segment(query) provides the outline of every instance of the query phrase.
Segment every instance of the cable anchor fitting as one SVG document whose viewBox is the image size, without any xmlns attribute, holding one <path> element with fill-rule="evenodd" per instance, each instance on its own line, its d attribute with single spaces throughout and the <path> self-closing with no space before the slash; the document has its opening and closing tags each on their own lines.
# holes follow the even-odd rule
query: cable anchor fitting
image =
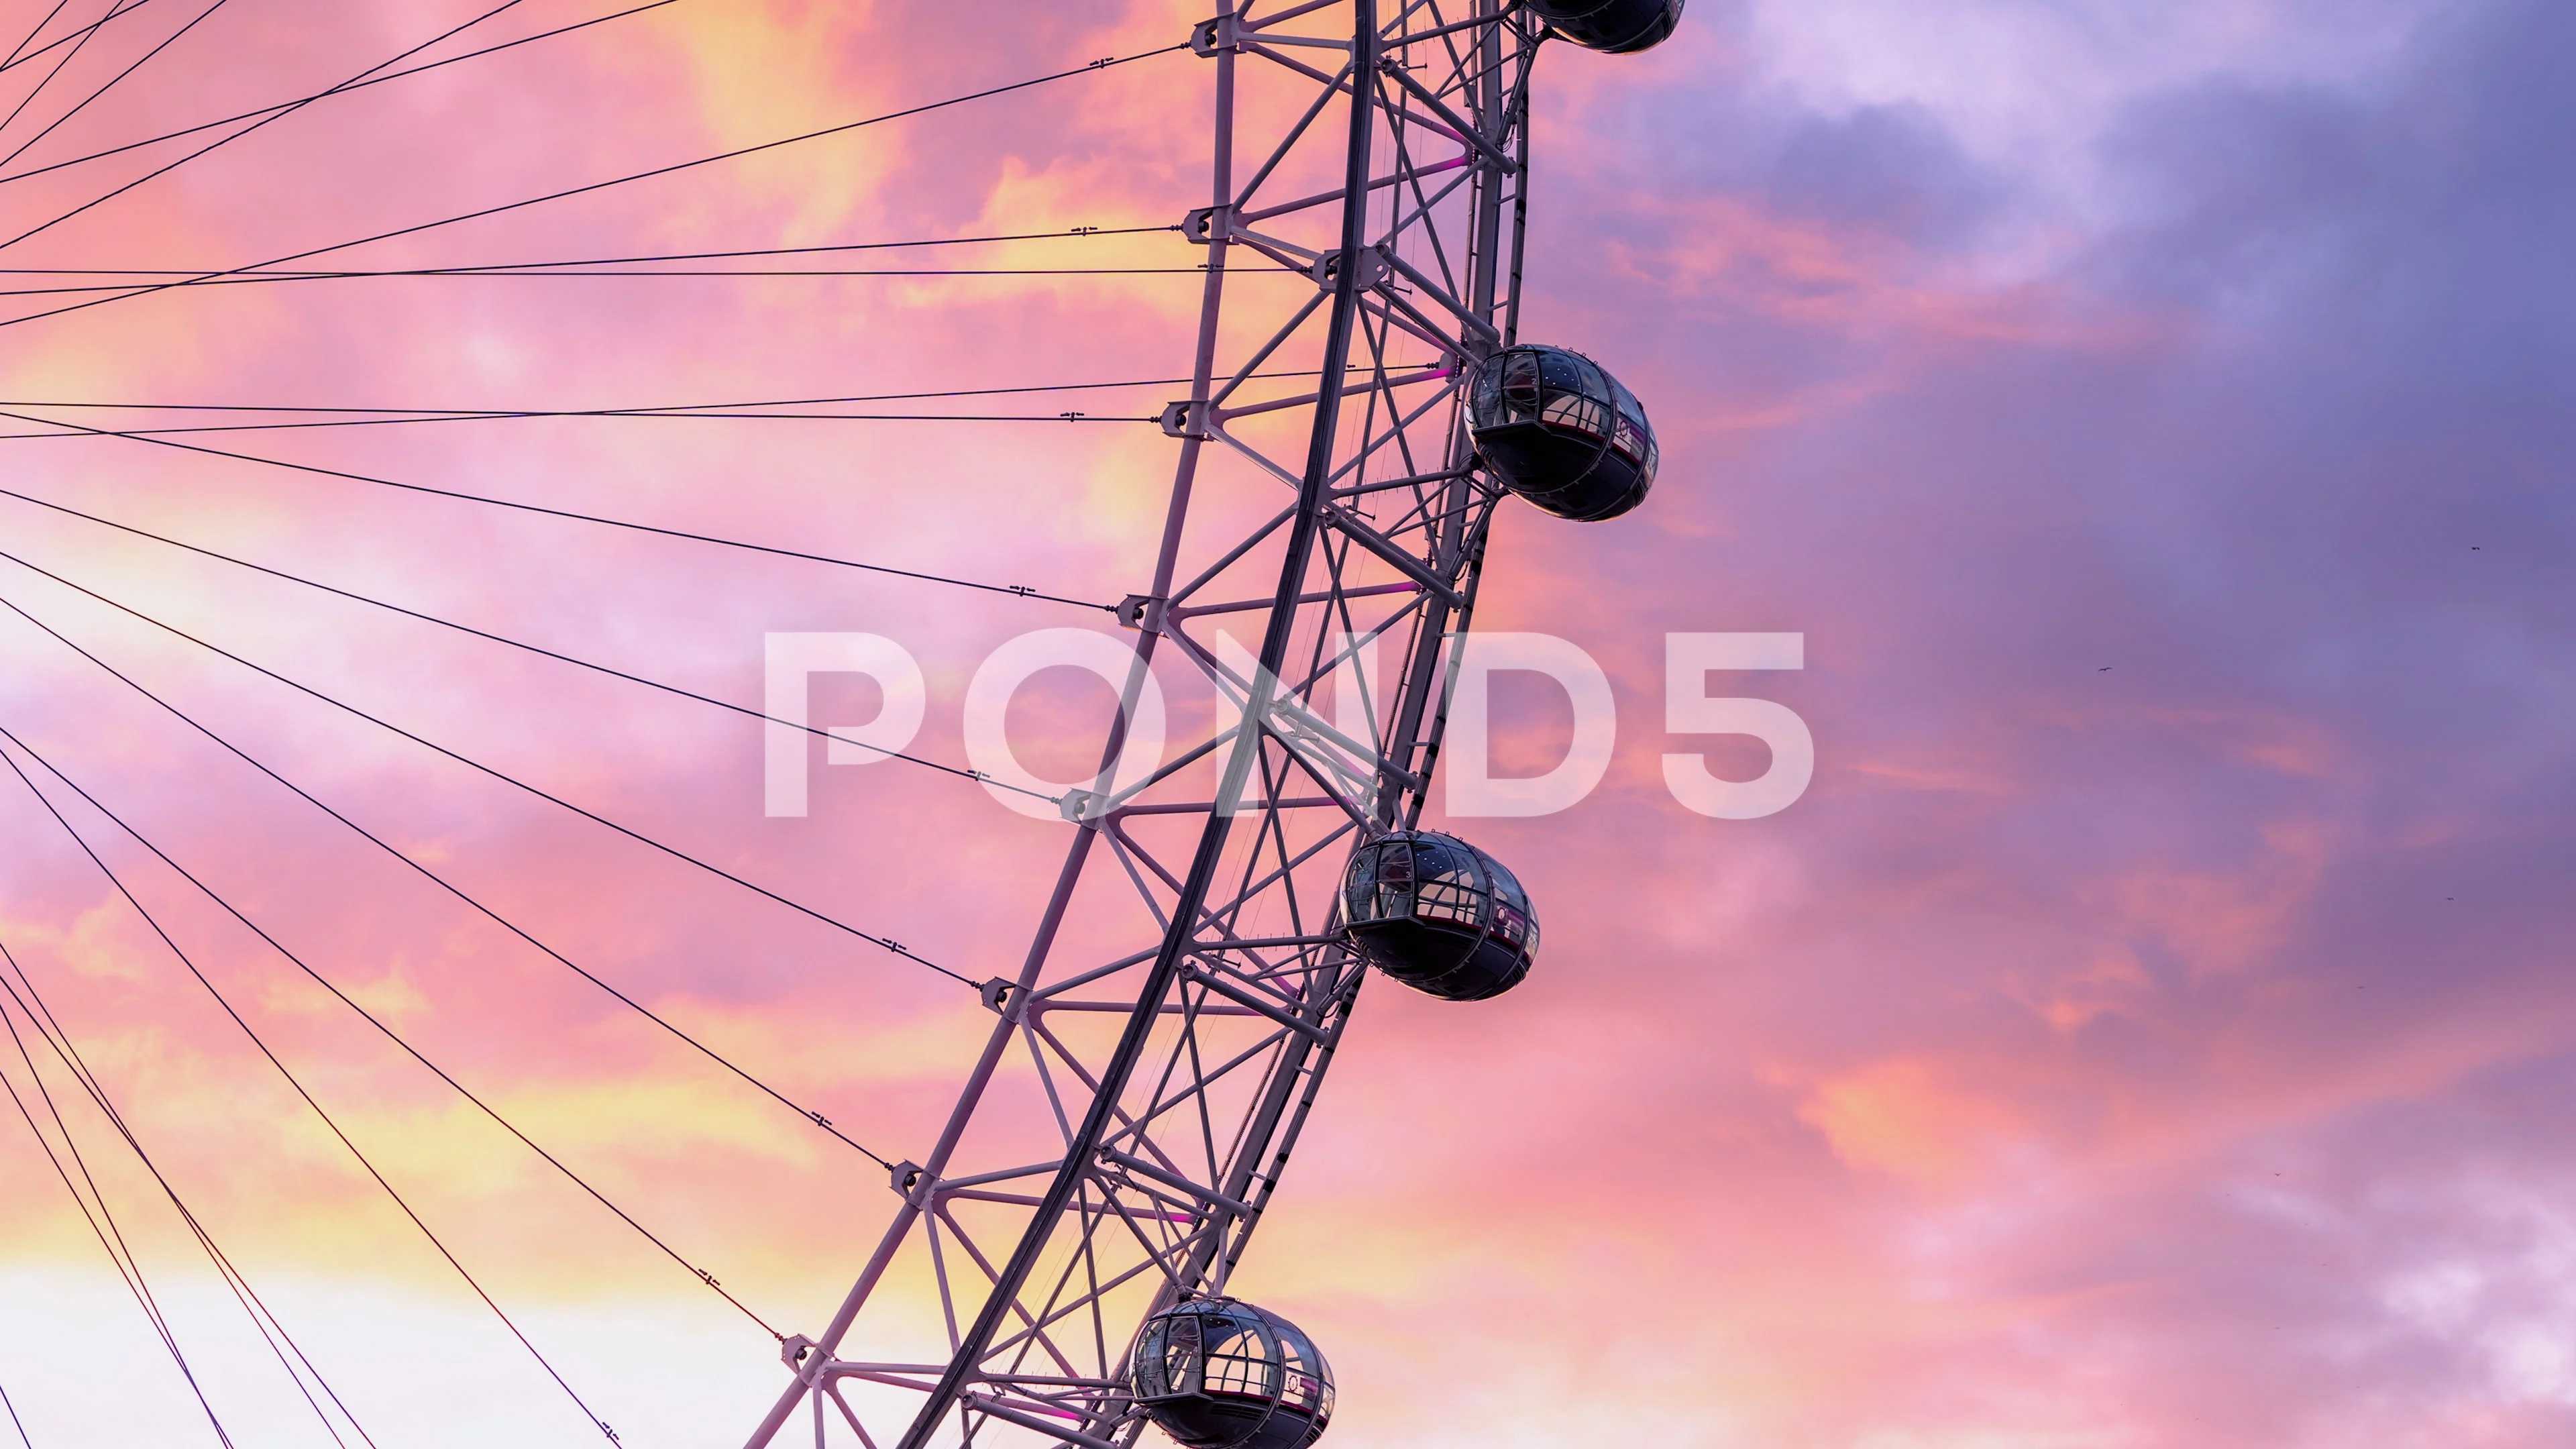
<svg viewBox="0 0 2576 1449">
<path fill-rule="evenodd" d="M 1388 279 L 1392 269 L 1385 255 L 1375 246 L 1360 248 L 1353 261 L 1355 286 L 1363 290 L 1376 288 Z M 1336 287 L 1341 277 L 1345 253 L 1339 249 L 1322 254 L 1309 269 L 1309 274 L 1319 287 L 1329 289 Z"/>
<path fill-rule="evenodd" d="M 1121 628 L 1159 635 L 1164 630 L 1166 601 L 1157 597 L 1139 594 L 1129 594 L 1112 610 Z"/>
<path fill-rule="evenodd" d="M 904 1199 L 919 1205 L 937 1179 L 917 1164 L 905 1159 L 889 1169 L 890 1186 Z"/>
<path fill-rule="evenodd" d="M 1211 436 L 1207 415 L 1208 403 L 1184 399 L 1168 403 L 1157 418 L 1164 434 L 1173 438 L 1204 441 Z"/>
<path fill-rule="evenodd" d="M 1237 234 L 1236 208 L 1230 205 L 1197 208 L 1187 213 L 1180 229 L 1186 239 L 1194 244 L 1204 245 L 1216 240 L 1229 239 Z"/>
<path fill-rule="evenodd" d="M 1241 45 L 1239 20 L 1234 14 L 1226 14 L 1203 21 L 1193 27 L 1188 43 L 1192 53 L 1202 58 L 1212 58 L 1222 52 L 1238 51 Z"/>
<path fill-rule="evenodd" d="M 1014 994 L 1017 990 L 1016 984 L 996 976 L 978 987 L 981 1000 L 987 1008 L 1010 1019 L 1017 1019 L 1018 998 Z"/>
</svg>

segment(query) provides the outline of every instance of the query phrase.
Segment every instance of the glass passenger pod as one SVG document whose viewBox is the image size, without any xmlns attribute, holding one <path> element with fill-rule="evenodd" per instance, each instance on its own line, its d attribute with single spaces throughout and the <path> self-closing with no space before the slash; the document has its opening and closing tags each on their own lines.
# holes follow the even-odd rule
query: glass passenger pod
<svg viewBox="0 0 2576 1449">
<path fill-rule="evenodd" d="M 1301 1449 L 1320 1438 L 1333 1411 L 1334 1393 L 1329 1366 L 1308 1338 L 1291 1323 L 1256 1307 L 1229 1298 L 1187 1300 L 1149 1319 L 1140 1332 L 1130 1365 L 1129 1386 L 1139 1407 L 1169 1436 L 1189 1449 Z"/>
<path fill-rule="evenodd" d="M 1608 53 L 1631 53 L 1648 49 L 1669 37 L 1679 23 L 1685 0 L 1529 0 L 1529 8 L 1560 34 L 1585 48 Z"/>
<path fill-rule="evenodd" d="M 1484 464 L 1506 488 L 1556 516 L 1585 521 L 1608 519 L 1633 509 L 1653 486 L 1659 448 L 1641 403 L 1603 368 L 1580 353 L 1548 346 L 1521 345 L 1497 352 L 1479 367 L 1469 384 L 1469 427 Z"/>
<path fill-rule="evenodd" d="M 1359 846 L 1346 869 L 1341 910 L 1355 951 L 1368 963 L 1409 986 L 1451 1001 L 1484 1000 L 1512 988 L 1527 975 L 1539 942 L 1539 926 L 1524 887 L 1500 862 L 1453 837 L 1431 831 L 1393 832 Z"/>
</svg>

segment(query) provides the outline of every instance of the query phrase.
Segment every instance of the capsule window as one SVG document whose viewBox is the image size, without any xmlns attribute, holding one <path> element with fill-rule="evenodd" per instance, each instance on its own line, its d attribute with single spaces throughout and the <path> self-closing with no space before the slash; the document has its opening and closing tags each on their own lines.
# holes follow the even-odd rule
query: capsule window
<svg viewBox="0 0 2576 1449">
<path fill-rule="evenodd" d="M 1542 402 L 1541 370 L 1538 357 L 1530 353 L 1516 352 L 1508 356 L 1501 371 L 1500 392 L 1503 402 L 1514 414 L 1525 415 L 1537 412 Z"/>
<path fill-rule="evenodd" d="M 1599 402 L 1575 392 L 1563 392 L 1549 396 L 1542 414 L 1543 422 L 1594 438 L 1600 438 L 1607 429 L 1607 409 Z"/>
<path fill-rule="evenodd" d="M 1551 389 L 1598 393 L 1607 376 L 1598 367 L 1579 354 L 1559 349 L 1548 349 L 1539 353 L 1543 378 Z"/>
<path fill-rule="evenodd" d="M 1381 847 L 1383 857 L 1379 867 L 1380 878 L 1387 881 L 1409 884 L 1413 878 L 1413 862 L 1411 849 L 1404 843 L 1397 842 Z"/>
<path fill-rule="evenodd" d="M 1649 446 L 1643 434 L 1624 416 L 1617 422 L 1611 445 L 1628 461 L 1641 466 L 1645 464 Z"/>
<path fill-rule="evenodd" d="M 1207 1352 L 1206 1391 L 1266 1398 L 1278 1397 L 1278 1368 L 1263 1335 L 1252 1325 L 1226 1320 L 1225 1327 L 1233 1329 L 1232 1333 L 1222 1333 Z"/>
<path fill-rule="evenodd" d="M 1183 1316 L 1158 1320 L 1137 1357 L 1139 1392 L 1150 1397 L 1195 1391 L 1201 1351 L 1200 1321 L 1195 1317 Z"/>
<path fill-rule="evenodd" d="M 1485 899 L 1484 883 L 1473 853 L 1448 847 L 1444 842 L 1428 839 L 1417 841 L 1415 851 L 1419 878 L 1416 884 L 1414 915 L 1419 919 L 1440 919 L 1475 925 L 1483 920 Z"/>
<path fill-rule="evenodd" d="M 1345 898 L 1345 914 L 1351 922 L 1368 922 L 1408 918 L 1414 913 L 1412 856 L 1402 841 L 1364 848 L 1351 871 Z"/>
<path fill-rule="evenodd" d="M 1300 1332 L 1284 1324 L 1277 1324 L 1284 1367 L 1282 1403 L 1328 1416 L 1332 1403 L 1332 1390 L 1327 1369 L 1319 1354 Z"/>
</svg>

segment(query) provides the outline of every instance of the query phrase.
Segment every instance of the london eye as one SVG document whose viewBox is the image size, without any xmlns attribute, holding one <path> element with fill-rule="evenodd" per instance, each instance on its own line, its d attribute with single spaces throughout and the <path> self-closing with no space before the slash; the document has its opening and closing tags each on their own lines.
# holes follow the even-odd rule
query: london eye
<svg viewBox="0 0 2576 1449">
<path fill-rule="evenodd" d="M 1134 237 L 1165 250 L 1089 271 L 1186 278 L 1198 291 L 1187 354 L 1163 378 L 626 406 L 301 407 L 63 396 L 77 368 L 2 406 L 22 448 L 119 450 L 102 467 L 149 483 L 167 469 L 223 500 L 207 506 L 120 506 L 81 463 L 12 472 L 9 644 L 53 679 L 79 678 L 83 746 L 143 728 L 217 759 L 256 803 L 68 747 L 52 732 L 0 718 L 14 829 L 48 877 L 79 871 L 105 894 L 97 927 L 152 946 L 275 1078 L 254 1097 L 394 1214 L 588 1431 L 648 1443 L 651 1426 L 616 1422 L 534 1316 L 474 1269 L 478 1245 L 442 1229 L 438 1175 L 395 1127 L 352 1111 L 350 1073 L 314 1068 L 308 1033 L 354 1029 L 569 1195 L 528 1230 L 565 1252 L 612 1235 L 753 1323 L 775 1347 L 767 1401 L 742 1406 L 744 1442 L 1291 1449 L 1326 1435 L 1336 1405 L 1331 1351 L 1238 1285 L 1371 974 L 1470 1011 L 1544 970 L 1544 901 L 1495 853 L 1425 826 L 1462 642 L 1470 635 L 1498 509 L 1534 508 L 1551 528 L 1612 521 L 1648 503 L 1659 465 L 1649 410 L 1580 339 L 1522 335 L 1523 246 L 1545 161 L 1529 99 L 1557 66 L 1617 66 L 1679 21 L 1681 0 L 1315 0 L 1221 5 L 1161 47 L 1018 78 L 716 155 L 533 190 L 343 239 L 280 241 L 271 256 L 163 269 L 111 251 L 80 219 L 143 199 L 196 156 L 417 71 L 470 63 L 492 17 L 470 18 L 336 86 L 72 156 L 32 150 L 159 52 L 135 43 L 90 97 L 47 87 L 142 0 L 85 19 L 57 5 L 6 61 L 28 83 L 0 190 L 13 212 L 0 252 L 63 263 L 14 272 L 16 313 L 0 325 L 75 337 L 125 309 L 404 279 L 1048 275 L 1029 262 Z M 872 645 L 773 631 L 768 694 L 680 681 L 637 656 L 498 626 L 456 595 L 378 589 L 364 538 L 313 526 L 316 550 L 233 542 L 225 509 L 299 517 L 306 486 L 402 496 L 475 517 L 504 574 L 540 581 L 552 551 L 657 573 L 681 610 L 722 607 L 683 561 L 959 591 L 1065 612 L 1092 640 L 1066 644 L 1115 689 L 1072 782 L 920 742 L 920 674 Z M 369 435 L 493 428 L 804 428 L 808 420 L 1127 422 L 1158 447 L 1165 491 L 1154 507 L 1122 506 L 1135 573 L 1106 582 L 1034 584 L 865 556 L 755 504 L 657 513 L 651 490 L 588 479 L 559 490 L 391 476 Z M 805 241 L 454 261 L 424 247 L 448 229 L 1132 65 L 1192 66 L 1205 110 L 1161 109 L 1205 157 L 1168 216 L 866 242 Z M 426 1006 L 339 965 L 433 902 L 783 1132 L 873 1179 L 869 1196 L 842 1179 L 783 1209 L 818 1264 L 856 1256 L 856 1275 L 755 1306 L 691 1247 L 691 1226 L 722 1208 L 646 1201 L 555 1146 L 546 1107 L 478 1088 L 496 1050 L 474 1033 L 425 1033 Z M 614 836 L 617 848 L 723 895 L 697 956 L 727 961 L 733 913 L 780 912 L 904 989 L 944 993 L 957 1094 L 907 1139 L 812 1097 L 777 1042 L 728 1027 L 721 986 L 643 980 L 618 907 L 573 885 L 537 898 L 481 875 L 442 843 L 455 824 L 385 823 L 290 758 L 275 723 L 364 742 L 428 788 L 452 774 L 542 814 L 547 860 Z M 771 815 L 804 816 L 815 763 L 859 764 L 1049 828 L 1059 856 L 1028 874 L 994 866 L 908 816 L 905 876 L 1026 910 L 1036 923 L 1013 957 L 969 960 L 862 923 L 823 890 L 600 804 L 521 747 L 556 732 L 575 742 L 634 691 L 758 732 L 793 768 L 769 779 Z M 10 946 L 0 1078 L 211 1439 L 236 1442 L 230 1392 L 189 1352 L 204 1332 L 157 1297 L 122 1222 L 136 1216 L 93 1169 L 130 1154 L 304 1414 L 301 1434 L 373 1444 L 403 1408 L 350 1387 L 352 1352 L 280 1312 L 188 1201 L 186 1148 L 132 1107 L 151 1079 L 100 1041 L 71 928 Z M 909 529 L 1005 535 L 1012 492 L 1040 475 L 950 483 L 935 444 L 842 459 L 918 480 L 919 507 L 869 537 L 899 544 Z M 166 844 L 172 806 L 238 813 L 247 839 L 286 814 L 331 833 L 307 858 L 210 860 Z M 569 671 L 584 692 L 524 734 L 458 743 L 460 703 L 522 668 Z M 639 469 L 739 471 L 756 486 L 761 443 L 621 445 Z M 873 678 L 877 725 L 847 728 L 807 708 L 820 674 Z M 316 1002 L 283 1028 L 228 964 L 254 954 Z M 651 302 L 581 311 L 596 367 L 622 368 L 620 327 Z M 428 688 L 372 689 L 363 665 L 399 669 L 426 630 L 439 649 Z M 1194 680 L 1214 704 L 1167 740 L 1166 673 Z M 916 266 L 918 247 L 984 248 L 1008 264 Z M 222 628 L 229 589 L 292 628 Z M 322 931 L 279 920 L 306 889 L 336 903 Z M 262 446 L 320 430 L 360 442 L 293 455 Z M 489 42 L 537 48 L 630 11 Z M 493 374 L 523 390 L 548 380 L 495 354 Z"/>
</svg>

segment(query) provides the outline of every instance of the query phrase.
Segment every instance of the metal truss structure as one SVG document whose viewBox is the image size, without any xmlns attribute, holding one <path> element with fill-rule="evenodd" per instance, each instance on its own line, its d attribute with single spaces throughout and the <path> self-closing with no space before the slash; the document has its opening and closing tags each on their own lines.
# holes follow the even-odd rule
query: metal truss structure
<svg viewBox="0 0 2576 1449">
<path fill-rule="evenodd" d="M 1186 221 L 1208 262 L 1191 395 L 1163 415 L 1180 455 L 1151 588 L 1122 606 L 1137 649 L 1096 787 L 1066 797 L 1077 830 L 1020 972 L 983 988 L 996 1020 L 944 1129 L 922 1163 L 897 1167 L 895 1218 L 823 1332 L 787 1343 L 792 1381 L 749 1438 L 758 1449 L 810 1411 L 814 1441 L 920 1449 L 933 1444 L 1131 1444 L 1144 1427 L 1121 1380 L 1139 1324 L 1187 1294 L 1222 1292 L 1268 1205 L 1343 1033 L 1364 975 L 1341 939 L 1336 885 L 1354 844 L 1419 817 L 1443 734 L 1445 680 L 1472 610 L 1496 487 L 1479 472 L 1460 418 L 1460 377 L 1515 334 L 1530 62 L 1546 29 L 1507 0 L 1311 0 L 1256 15 L 1230 1 L 1191 37 L 1215 73 L 1212 201 Z M 1159 763 L 1121 765 L 1122 746 L 1163 648 L 1205 673 L 1234 714 Z"/>
</svg>

